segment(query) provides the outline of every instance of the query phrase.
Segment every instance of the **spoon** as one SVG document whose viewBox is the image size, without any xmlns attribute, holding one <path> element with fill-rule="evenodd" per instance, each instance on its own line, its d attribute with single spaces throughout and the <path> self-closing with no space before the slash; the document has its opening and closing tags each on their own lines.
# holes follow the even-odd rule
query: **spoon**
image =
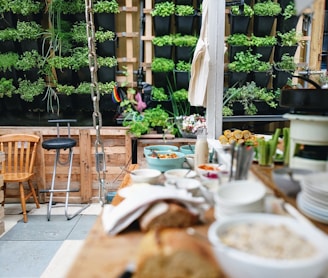
<svg viewBox="0 0 328 278">
<path fill-rule="evenodd" d="M 158 158 L 156 159 L 160 159 L 159 155 L 158 154 L 155 150 L 152 150 L 152 155 L 154 155 Z"/>
</svg>

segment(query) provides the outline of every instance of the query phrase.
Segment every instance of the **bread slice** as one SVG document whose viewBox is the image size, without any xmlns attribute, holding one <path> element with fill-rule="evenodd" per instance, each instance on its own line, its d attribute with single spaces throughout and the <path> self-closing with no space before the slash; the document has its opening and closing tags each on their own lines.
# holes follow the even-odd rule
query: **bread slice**
<svg viewBox="0 0 328 278">
<path fill-rule="evenodd" d="M 223 277 L 223 276 L 213 255 L 211 247 L 208 242 L 193 236 L 187 234 L 185 229 L 173 228 L 165 228 L 167 229 L 153 230 L 146 233 L 140 244 L 137 260 L 136 271 L 133 277 L 136 278 L 211 278 Z"/>
<path fill-rule="evenodd" d="M 162 201 L 153 204 L 139 219 L 139 224 L 142 231 L 147 231 L 151 229 L 155 229 L 169 227 L 188 227 L 193 225 L 197 223 L 198 219 L 198 215 L 193 214 L 186 208 L 180 204 Z"/>
</svg>

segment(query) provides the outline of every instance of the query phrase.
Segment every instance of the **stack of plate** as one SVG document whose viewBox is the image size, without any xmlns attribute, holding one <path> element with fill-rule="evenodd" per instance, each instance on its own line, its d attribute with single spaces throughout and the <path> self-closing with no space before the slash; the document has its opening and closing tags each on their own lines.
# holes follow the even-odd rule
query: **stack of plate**
<svg viewBox="0 0 328 278">
<path fill-rule="evenodd" d="M 324 172 L 320 173 L 310 174 L 304 177 L 303 181 L 301 181 L 301 185 L 302 189 L 297 198 L 297 205 L 300 210 L 307 216 L 312 219 L 316 220 L 320 222 L 328 224 L 328 172 Z"/>
</svg>

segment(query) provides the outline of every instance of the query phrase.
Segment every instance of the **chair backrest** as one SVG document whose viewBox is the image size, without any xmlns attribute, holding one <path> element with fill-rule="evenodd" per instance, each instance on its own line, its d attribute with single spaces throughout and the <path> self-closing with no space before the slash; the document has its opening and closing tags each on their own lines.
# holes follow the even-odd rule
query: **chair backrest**
<svg viewBox="0 0 328 278">
<path fill-rule="evenodd" d="M 37 145 L 40 140 L 40 137 L 36 135 L 26 134 L 9 134 L 0 136 L 0 151 L 5 153 L 5 160 L 0 164 L 2 165 L 1 170 L 1 174 L 10 173 L 33 173 L 33 169 L 36 155 L 36 151 Z"/>
<path fill-rule="evenodd" d="M 78 121 L 75 119 L 51 119 L 47 121 L 50 123 L 56 123 L 57 131 L 57 137 L 60 137 L 60 127 L 63 123 L 63 125 L 66 124 L 67 128 L 67 134 L 68 132 L 67 136 L 70 138 L 71 137 L 70 132 L 71 123 L 74 123 Z"/>
</svg>

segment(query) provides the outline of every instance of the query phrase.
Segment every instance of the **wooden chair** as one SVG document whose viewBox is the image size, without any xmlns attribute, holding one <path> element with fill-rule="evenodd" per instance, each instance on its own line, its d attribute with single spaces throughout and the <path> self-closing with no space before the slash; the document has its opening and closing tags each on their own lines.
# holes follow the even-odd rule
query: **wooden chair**
<svg viewBox="0 0 328 278">
<path fill-rule="evenodd" d="M 36 154 L 37 145 L 40 140 L 40 136 L 25 134 L 9 134 L 0 136 L 0 151 L 5 153 L 5 160 L 1 164 L 1 174 L 3 175 L 4 187 L 4 191 L 6 196 L 6 183 L 19 183 L 20 198 L 23 215 L 23 219 L 25 223 L 28 221 L 26 209 L 26 202 L 32 195 L 37 208 L 40 208 L 39 202 L 34 188 L 31 179 L 34 175 L 33 170 Z M 28 182 L 29 191 L 25 195 L 24 182 Z M 4 206 L 4 200 L 2 204 Z"/>
</svg>

